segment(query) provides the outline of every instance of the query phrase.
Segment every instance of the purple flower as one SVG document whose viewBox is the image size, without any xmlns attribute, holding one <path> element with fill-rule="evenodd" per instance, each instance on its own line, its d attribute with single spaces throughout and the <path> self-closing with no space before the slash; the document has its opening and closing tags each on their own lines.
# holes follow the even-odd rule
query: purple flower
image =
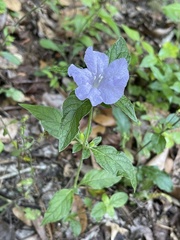
<svg viewBox="0 0 180 240">
<path fill-rule="evenodd" d="M 84 61 L 85 61 L 87 68 L 82 69 L 75 66 L 75 65 L 71 64 L 68 69 L 68 76 L 72 76 L 78 87 L 76 88 L 75 93 L 78 99 L 82 100 L 89 99 L 92 105 L 92 106 L 96 106 L 102 103 L 108 104 L 112 104 L 116 102 L 123 96 L 125 87 L 126 87 L 129 77 L 128 64 L 125 58 L 115 60 L 109 64 L 109 59 L 107 55 L 103 53 L 97 51 L 93 51 L 93 47 L 88 47 L 85 53 Z"/>
</svg>

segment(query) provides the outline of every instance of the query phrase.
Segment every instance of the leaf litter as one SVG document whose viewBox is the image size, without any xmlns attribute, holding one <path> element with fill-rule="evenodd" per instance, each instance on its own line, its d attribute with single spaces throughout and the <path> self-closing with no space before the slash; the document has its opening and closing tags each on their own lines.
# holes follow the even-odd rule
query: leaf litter
<svg viewBox="0 0 180 240">
<path fill-rule="evenodd" d="M 6 150 L 1 154 L 0 163 L 3 171 L 1 171 L 1 184 L 0 193 L 1 207 L 7 206 L 2 213 L 0 225 L 0 233 L 1 239 L 43 239 L 61 239 L 75 239 L 67 226 L 60 226 L 55 223 L 45 228 L 41 228 L 41 217 L 33 221 L 34 229 L 24 215 L 19 216 L 13 207 L 10 201 L 16 201 L 24 196 L 22 201 L 19 202 L 22 208 L 40 209 L 44 213 L 48 202 L 51 198 L 54 192 L 70 184 L 73 170 L 76 171 L 76 165 L 73 158 L 68 149 L 63 153 L 59 154 L 53 150 L 58 148 L 57 140 L 49 136 L 42 137 L 43 130 L 40 124 L 31 115 L 27 121 L 27 126 L 25 130 L 25 136 L 31 136 L 38 137 L 37 141 L 31 150 L 32 154 L 35 183 L 28 189 L 25 188 L 19 189 L 19 183 L 22 183 L 18 173 L 24 180 L 32 177 L 31 169 L 28 162 L 17 159 Z M 161 192 L 157 190 L 152 198 L 145 201 L 132 199 L 137 203 L 136 207 L 129 205 L 125 206 L 124 209 L 117 209 L 115 221 L 109 221 L 105 218 L 101 224 L 94 224 L 91 219 L 87 216 L 85 207 L 81 200 L 77 197 L 74 201 L 74 207 L 77 211 L 83 229 L 82 234 L 78 239 L 117 239 L 117 238 L 133 240 L 139 239 L 154 240 L 152 239 L 165 240 L 175 240 L 180 238 L 180 231 L 178 223 L 180 218 L 179 209 L 179 202 L 180 184 L 179 180 L 180 146 L 176 144 L 176 149 L 170 149 L 161 154 L 156 156 L 150 160 L 150 164 L 159 164 L 161 168 L 171 173 L 174 184 L 174 189 L 172 193 L 165 195 Z M 51 17 L 48 12 L 48 8 L 42 8 L 43 13 L 34 12 L 22 20 L 19 25 L 14 34 L 15 40 L 9 52 L 16 55 L 22 62 L 21 66 L 16 65 L 12 62 L 2 59 L 1 63 L 1 86 L 8 84 L 16 87 L 26 95 L 28 103 L 35 104 L 43 104 L 60 108 L 65 97 L 57 91 L 53 91 L 49 86 L 50 80 L 46 77 L 40 77 L 34 74 L 43 60 L 48 66 L 54 57 L 53 53 L 44 49 L 39 46 L 38 41 L 42 38 L 54 39 L 60 36 L 62 42 L 66 40 L 67 36 L 61 29 L 57 28 L 56 16 Z M 116 3 L 120 13 L 117 17 L 117 21 L 122 21 L 130 27 L 136 28 L 138 30 L 155 45 L 161 44 L 165 37 L 172 38 L 173 23 L 169 26 L 161 20 L 162 15 L 157 11 L 151 11 L 143 1 L 140 7 L 137 1 L 129 1 L 123 3 L 121 6 Z M 103 135 L 103 144 L 110 144 L 119 148 L 119 144 L 122 136 L 118 135 L 114 130 L 115 122 L 111 112 L 100 108 L 94 119 L 94 125 L 92 131 L 92 137 Z M 0 112 L 3 118 L 20 120 L 25 112 L 18 107 L 16 103 L 9 102 L 5 107 L 1 104 Z M 34 0 L 32 4 L 17 0 L 13 2 L 6 0 L 5 1 L 9 10 L 26 15 L 31 7 L 38 2 Z M 9 130 L 11 137 L 15 140 L 19 138 L 19 132 L 17 124 L 14 123 Z M 73 16 L 74 12 L 70 8 L 70 1 L 62 1 L 64 14 Z M 9 138 L 1 132 L 1 138 L 8 149 L 9 142 Z M 13 27 L 14 21 L 8 12 L 6 15 L 6 24 L 9 22 Z M 88 159 L 84 164 L 85 166 L 94 165 Z M 0 96 L 2 104 L 6 96 Z M 34 133 L 32 129 L 34 125 L 38 126 Z M 113 39 L 107 39 L 107 46 Z M 10 167 L 12 163 L 16 165 L 15 169 Z M 171 163 L 167 168 L 168 158 Z M 123 187 L 118 185 L 117 190 Z M 152 107 L 147 107 L 150 112 Z M 20 163 L 21 169 L 17 169 Z M 83 195 L 85 190 L 81 189 Z M 34 19 L 38 19 L 37 23 Z M 58 55 L 57 58 L 62 57 Z M 3 18 L 4 23 L 5 15 Z"/>
</svg>

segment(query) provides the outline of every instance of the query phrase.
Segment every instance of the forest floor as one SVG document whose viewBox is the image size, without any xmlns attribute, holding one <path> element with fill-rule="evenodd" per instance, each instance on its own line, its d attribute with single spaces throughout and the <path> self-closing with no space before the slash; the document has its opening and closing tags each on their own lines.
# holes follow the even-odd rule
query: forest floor
<svg viewBox="0 0 180 240">
<path fill-rule="evenodd" d="M 85 211 L 81 219 L 82 232 L 79 237 L 74 237 L 68 225 L 69 224 L 53 223 L 42 227 L 41 222 L 49 201 L 56 191 L 71 184 L 78 165 L 79 154 L 71 155 L 72 144 L 62 153 L 58 153 L 58 141 L 47 134 L 43 134 L 42 125 L 32 116 L 19 106 L 18 102 L 4 94 L 0 94 L 0 112 L 1 116 L 0 129 L 0 137 L 5 146 L 0 156 L 0 240 L 35 240 L 58 239 L 63 240 L 67 239 L 100 240 L 118 240 L 122 239 L 133 240 L 180 240 L 180 217 L 179 206 L 180 193 L 179 184 L 180 146 L 176 145 L 157 156 L 150 156 L 149 161 L 156 157 L 156 161 L 167 160 L 163 167 L 171 176 L 176 187 L 172 193 L 161 192 L 156 186 L 148 191 L 155 194 L 152 198 L 136 198 L 132 193 L 132 189 L 128 189 L 118 184 L 108 191 L 124 190 L 130 195 L 129 200 L 125 207 L 116 210 L 116 217 L 112 219 L 106 217 L 99 223 L 95 222 Z M 50 65 L 56 60 L 61 60 L 61 55 L 43 48 L 38 44 L 41 38 L 59 39 L 60 44 L 65 42 L 72 36 L 66 36 L 58 24 L 59 22 L 48 7 L 40 4 L 38 0 L 29 1 L 17 0 L 8 5 L 9 10 L 6 14 L 6 19 L 2 28 L 6 25 L 12 26 L 17 25 L 13 33 L 14 41 L 9 47 L 11 53 L 16 54 L 23 60 L 19 66 L 12 64 L 0 57 L 0 88 L 7 89 L 12 87 L 23 92 L 24 96 L 22 102 L 30 104 L 40 104 L 55 107 L 60 109 L 67 95 L 66 91 L 62 90 L 61 85 L 68 85 L 71 79 L 66 76 L 58 76 L 59 87 L 55 89 L 50 86 L 50 79 L 46 76 L 39 76 L 35 74 L 38 70 Z M 120 13 L 116 20 L 119 23 L 123 23 L 136 30 L 151 44 L 156 48 L 160 46 L 164 38 L 168 36 L 173 28 L 164 17 L 158 7 L 161 1 L 144 1 L 133 0 L 129 1 L 119 1 L 118 7 Z M 116 123 L 111 111 L 99 108 L 99 112 L 94 118 L 93 136 L 101 135 L 103 139 L 102 144 L 108 144 L 119 149 L 120 135 L 114 130 Z M 95 43 L 95 49 L 105 51 L 114 40 L 106 36 L 103 44 Z M 24 156 L 14 149 L 13 140 L 20 148 L 26 144 L 33 144 Z M 89 159 L 84 162 L 81 177 L 89 170 L 93 168 L 93 159 Z M 74 202 L 74 208 L 78 211 L 86 209 L 81 198 L 77 196 Z M 10 11 L 26 15 L 19 23 L 11 16 Z M 9 134 L 3 135 L 3 130 L 7 124 Z M 70 3 L 63 7 L 63 11 L 69 11 Z M 77 65 L 81 61 L 75 58 L 72 62 Z M 87 125 L 86 117 L 82 122 L 82 127 Z M 84 54 L 82 50 L 78 58 L 82 60 Z M 67 49 L 67 61 L 70 65 L 69 53 Z M 39 214 L 35 220 L 31 218 L 33 214 Z M 81 196 L 88 194 L 82 189 Z M 30 185 L 33 177 L 34 183 Z M 37 10 L 31 11 L 36 6 Z M 61 1 L 66 3 L 72 1 Z"/>
</svg>

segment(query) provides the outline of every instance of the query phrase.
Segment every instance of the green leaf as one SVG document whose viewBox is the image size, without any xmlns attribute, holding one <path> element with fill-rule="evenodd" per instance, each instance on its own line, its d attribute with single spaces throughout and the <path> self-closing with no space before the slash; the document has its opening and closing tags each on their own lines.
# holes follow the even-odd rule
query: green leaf
<svg viewBox="0 0 180 240">
<path fill-rule="evenodd" d="M 126 193 L 122 192 L 118 192 L 114 194 L 113 194 L 110 199 L 110 204 L 114 207 L 116 208 L 121 207 L 125 205 L 128 199 L 128 195 Z"/>
<path fill-rule="evenodd" d="M 0 0 L 0 14 L 2 14 L 6 12 L 6 5 L 4 1 L 2 0 Z"/>
<path fill-rule="evenodd" d="M 145 56 L 142 61 L 140 65 L 140 67 L 147 68 L 154 66 L 157 62 L 158 61 L 157 57 L 153 54 L 148 54 L 150 55 Z"/>
<path fill-rule="evenodd" d="M 37 209 L 26 208 L 24 209 L 25 215 L 25 217 L 30 220 L 35 220 L 41 215 L 41 211 Z"/>
<path fill-rule="evenodd" d="M 90 8 L 93 6 L 91 5 L 97 1 L 95 0 L 81 0 L 82 4 L 89 7 Z"/>
<path fill-rule="evenodd" d="M 162 48 L 160 50 L 158 54 L 159 58 L 162 60 L 169 58 L 177 58 L 178 53 L 179 51 L 179 47 L 174 44 L 170 42 L 165 42 L 167 43 L 164 43 Z"/>
<path fill-rule="evenodd" d="M 140 36 L 138 31 L 134 30 L 123 24 L 121 25 L 123 29 L 128 36 L 130 38 L 134 41 L 140 41 Z"/>
<path fill-rule="evenodd" d="M 105 9 L 101 8 L 99 12 L 99 16 L 102 20 L 102 22 L 105 22 L 114 32 L 118 37 L 120 36 L 120 32 L 118 27 L 116 23 L 111 16 Z M 100 30 L 103 31 L 103 30 L 104 29 Z M 106 27 L 107 29 L 107 26 Z"/>
<path fill-rule="evenodd" d="M 123 134 L 125 133 L 129 135 L 130 133 L 130 128 L 131 126 L 129 118 L 121 111 L 121 109 L 115 106 L 113 106 L 113 116 L 115 117 L 117 126 L 116 128 L 119 132 Z"/>
<path fill-rule="evenodd" d="M 129 64 L 130 60 L 130 54 L 127 47 L 125 40 L 121 37 L 120 37 L 117 42 L 114 43 L 109 49 L 106 54 L 107 54 L 109 58 L 109 62 L 111 62 L 115 60 L 121 58 L 125 58 Z"/>
<path fill-rule="evenodd" d="M 106 212 L 106 207 L 104 203 L 102 202 L 100 202 L 96 204 L 93 208 L 91 212 L 91 217 L 93 217 L 96 221 L 100 221 Z"/>
<path fill-rule="evenodd" d="M 164 6 L 163 7 L 163 11 L 167 17 L 171 19 L 172 21 L 177 22 L 180 20 L 180 3 L 174 3 Z"/>
<path fill-rule="evenodd" d="M 85 197 L 83 201 L 85 205 L 88 209 L 92 208 L 92 199 L 88 197 Z"/>
<path fill-rule="evenodd" d="M 97 136 L 99 137 L 96 137 L 90 142 L 89 146 L 92 147 L 96 146 L 102 141 L 102 137 L 101 136 Z"/>
<path fill-rule="evenodd" d="M 129 118 L 135 122 L 138 122 L 137 118 L 135 113 L 134 106 L 131 102 L 126 96 L 122 96 L 114 105 L 119 108 L 121 109 L 121 111 L 125 113 Z"/>
<path fill-rule="evenodd" d="M 78 142 L 73 145 L 72 153 L 74 153 L 78 152 L 82 150 L 82 144 Z"/>
<path fill-rule="evenodd" d="M 118 170 L 118 176 L 119 174 L 121 175 L 130 181 L 131 184 L 135 192 L 137 184 L 136 174 L 136 170 L 134 166 L 132 164 L 131 160 L 127 157 L 125 153 L 121 152 L 116 152 L 118 153 L 117 156 L 117 160 L 116 158 Z"/>
<path fill-rule="evenodd" d="M 45 224 L 58 221 L 66 217 L 70 211 L 71 209 L 73 198 L 74 190 L 72 189 L 65 189 L 57 191 L 51 200 L 49 204 L 48 208 L 45 214 L 42 224 Z"/>
<path fill-rule="evenodd" d="M 4 143 L 3 145 L 2 141 L 0 141 L 0 154 L 4 149 Z"/>
<path fill-rule="evenodd" d="M 120 181 L 121 177 L 120 176 L 116 176 L 104 170 L 91 170 L 84 176 L 80 183 L 80 185 L 86 185 L 92 187 L 90 188 L 99 189 L 107 188 L 109 187 Z"/>
<path fill-rule="evenodd" d="M 62 114 L 58 109 L 51 107 L 34 105 L 24 104 L 19 104 L 19 105 L 27 110 L 39 120 L 46 131 L 51 135 L 56 138 L 59 138 L 60 134 L 60 126 L 61 122 Z"/>
<path fill-rule="evenodd" d="M 107 207 L 109 205 L 110 201 L 110 199 L 106 193 L 105 192 L 102 196 L 102 201 L 105 205 Z"/>
<path fill-rule="evenodd" d="M 154 54 L 154 50 L 152 46 L 147 42 L 146 41 L 142 41 L 142 45 L 145 51 L 146 51 L 150 54 Z"/>
<path fill-rule="evenodd" d="M 89 100 L 80 101 L 75 95 L 74 93 L 73 93 L 68 96 L 68 98 L 64 101 L 63 108 L 63 116 L 61 122 L 59 140 L 59 151 L 61 151 L 67 147 L 74 138 L 78 132 L 78 129 L 79 123 L 82 118 L 83 117 L 88 114 L 92 106 Z"/>
<path fill-rule="evenodd" d="M 106 208 L 106 212 L 110 217 L 114 217 L 115 215 L 115 211 L 113 206 L 112 205 L 108 205 Z"/>
<path fill-rule="evenodd" d="M 171 133 L 171 137 L 176 144 L 180 144 L 180 132 L 178 131 L 173 132 Z"/>
<path fill-rule="evenodd" d="M 175 82 L 170 88 L 174 90 L 175 92 L 180 93 L 180 82 Z"/>
<path fill-rule="evenodd" d="M 164 149 L 166 145 L 166 142 L 165 137 L 159 134 L 153 134 L 151 139 L 152 149 L 154 152 L 158 154 L 162 152 Z"/>
<path fill-rule="evenodd" d="M 153 67 L 152 65 L 151 70 L 155 78 L 159 80 L 161 82 L 165 81 L 164 80 L 164 77 L 162 73 L 160 72 L 159 68 L 158 68 L 154 66 Z"/>
<path fill-rule="evenodd" d="M 122 176 L 130 180 L 131 184 L 135 191 L 137 183 L 136 178 L 136 172 L 134 167 L 131 162 L 123 152 L 118 152 L 114 147 L 110 146 L 102 145 L 104 146 L 99 146 L 95 148 L 92 148 L 92 151 L 98 164 L 104 169 L 109 172 L 113 174 L 117 174 Z"/>
<path fill-rule="evenodd" d="M 161 172 L 157 174 L 156 177 L 153 182 L 162 190 L 167 192 L 171 192 L 173 189 L 173 184 L 171 179 L 169 175 L 166 173 L 162 171 L 159 171 Z"/>
<path fill-rule="evenodd" d="M 112 174 L 117 174 L 118 171 L 116 167 L 116 162 L 114 160 L 114 156 L 115 154 L 115 157 L 117 152 L 115 148 L 111 146 L 107 146 L 103 145 L 104 146 L 98 146 L 94 148 L 91 149 L 95 157 L 98 164 L 100 164 L 101 167 Z"/>
<path fill-rule="evenodd" d="M 87 47 L 94 45 L 93 44 L 93 42 L 91 38 L 85 35 L 84 35 L 78 40 Z"/>
<path fill-rule="evenodd" d="M 89 149 L 88 148 L 84 148 L 82 151 L 82 159 L 88 159 L 90 157 L 91 153 Z"/>
<path fill-rule="evenodd" d="M 81 232 L 81 226 L 80 222 L 74 219 L 70 219 L 69 221 L 71 229 L 72 229 L 73 234 L 77 237 Z"/>
<path fill-rule="evenodd" d="M 15 101 L 19 102 L 23 102 L 25 98 L 24 94 L 20 91 L 12 87 L 4 91 L 7 97 L 10 97 Z"/>
<path fill-rule="evenodd" d="M 164 120 L 163 123 L 167 126 L 168 124 L 168 127 L 172 128 L 176 128 L 180 127 L 180 116 L 179 116 L 176 114 L 170 114 L 166 117 L 167 118 L 162 120 Z"/>
<path fill-rule="evenodd" d="M 148 188 L 152 187 L 152 183 L 156 185 L 162 190 L 167 192 L 171 192 L 173 188 L 173 184 L 171 179 L 169 175 L 166 173 L 160 170 L 159 169 L 157 166 L 140 166 L 142 167 L 138 167 L 138 175 L 137 173 L 138 179 L 139 184 L 141 180 L 142 184 L 142 187 L 143 185 L 144 189 L 148 189 Z"/>
<path fill-rule="evenodd" d="M 59 52 L 60 50 L 59 46 L 52 41 L 53 40 L 47 39 L 41 39 L 39 42 L 41 46 L 42 47 L 46 49 L 47 49 Z"/>
<path fill-rule="evenodd" d="M 23 62 L 21 60 L 9 52 L 3 51 L 1 52 L 0 53 L 1 57 L 2 56 L 10 62 L 16 65 L 19 65 Z"/>
</svg>

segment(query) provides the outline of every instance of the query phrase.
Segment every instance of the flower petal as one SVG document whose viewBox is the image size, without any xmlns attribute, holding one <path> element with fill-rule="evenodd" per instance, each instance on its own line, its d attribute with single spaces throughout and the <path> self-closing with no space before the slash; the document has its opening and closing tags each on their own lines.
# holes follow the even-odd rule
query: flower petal
<svg viewBox="0 0 180 240">
<path fill-rule="evenodd" d="M 79 100 L 86 100 L 84 99 L 88 98 L 88 96 L 92 88 L 92 86 L 88 83 L 83 84 L 85 85 L 81 85 L 75 89 L 75 93 Z"/>
<path fill-rule="evenodd" d="M 103 99 L 102 99 L 100 91 L 96 88 L 94 88 L 89 84 L 85 84 L 87 85 L 82 85 L 76 88 L 75 93 L 78 98 L 78 99 L 82 100 L 89 99 L 92 105 L 92 106 L 96 106 L 101 103 L 102 103 Z"/>
<path fill-rule="evenodd" d="M 88 83 L 92 83 L 93 82 L 93 78 L 92 74 L 87 68 L 83 69 L 81 69 L 77 67 L 73 64 L 71 64 L 68 69 L 68 74 L 71 78 L 72 76 L 74 80 L 78 86 L 82 84 Z"/>
<path fill-rule="evenodd" d="M 102 74 L 103 74 L 104 70 L 108 67 L 109 59 L 107 55 L 103 53 L 97 51 L 93 51 L 93 49 L 92 47 L 88 47 L 85 53 L 84 60 L 86 64 L 87 67 L 91 73 L 95 76 Z"/>
<path fill-rule="evenodd" d="M 125 87 L 127 84 L 129 77 L 128 64 L 126 60 L 127 59 L 122 58 L 120 59 L 118 59 L 110 63 L 108 67 L 106 69 L 104 73 L 104 77 L 102 83 L 102 85 L 106 85 L 110 83 L 111 84 L 117 87 Z"/>
<path fill-rule="evenodd" d="M 103 80 L 99 86 L 99 90 L 103 99 L 103 102 L 107 104 L 112 104 L 118 101 L 124 94 L 124 90 L 127 84 L 129 78 L 128 65 L 126 60 L 122 58 L 123 59 L 118 59 L 109 64 L 108 68 L 105 71 Z"/>
<path fill-rule="evenodd" d="M 122 87 L 118 88 L 115 86 L 110 85 L 108 86 L 107 84 L 107 87 L 99 89 L 100 90 L 103 101 L 106 104 L 113 104 L 117 102 L 124 94 L 124 89 L 126 88 Z"/>
<path fill-rule="evenodd" d="M 96 88 L 92 88 L 88 96 L 88 98 L 90 101 L 92 105 L 92 106 L 96 106 L 102 103 L 103 101 L 103 97 L 102 99 L 101 92 Z"/>
</svg>

